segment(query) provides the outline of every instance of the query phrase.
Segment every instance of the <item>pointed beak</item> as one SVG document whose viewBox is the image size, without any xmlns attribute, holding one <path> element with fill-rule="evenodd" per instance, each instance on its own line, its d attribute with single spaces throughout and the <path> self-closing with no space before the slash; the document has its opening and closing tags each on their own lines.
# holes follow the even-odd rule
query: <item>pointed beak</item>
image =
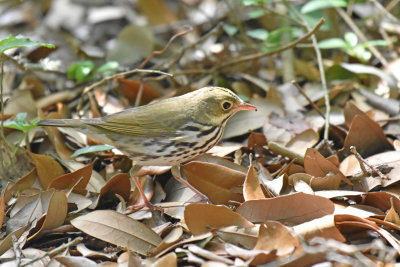
<svg viewBox="0 0 400 267">
<path fill-rule="evenodd" d="M 245 102 L 243 102 L 239 104 L 236 108 L 237 111 L 244 110 L 253 110 L 257 111 L 257 107 L 254 106 Z"/>
</svg>

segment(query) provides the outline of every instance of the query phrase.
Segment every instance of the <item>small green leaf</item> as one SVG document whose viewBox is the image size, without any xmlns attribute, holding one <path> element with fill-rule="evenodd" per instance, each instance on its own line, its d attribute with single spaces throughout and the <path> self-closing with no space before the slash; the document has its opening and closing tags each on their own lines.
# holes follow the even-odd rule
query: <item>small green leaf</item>
<svg viewBox="0 0 400 267">
<path fill-rule="evenodd" d="M 263 41 L 267 39 L 268 37 L 268 31 L 264 29 L 256 29 L 254 30 L 250 30 L 246 32 L 246 34 L 255 39 L 258 39 Z"/>
<path fill-rule="evenodd" d="M 67 70 L 67 77 L 70 79 L 74 79 L 78 82 L 81 82 L 90 80 L 92 72 L 95 66 L 93 62 L 91 61 L 80 61 L 82 62 L 75 63 L 70 66 Z"/>
<path fill-rule="evenodd" d="M 10 121 L 4 122 L 4 127 L 18 130 L 22 131 L 25 133 L 26 133 L 30 130 L 37 127 L 36 124 L 39 120 L 40 119 L 37 119 L 31 123 L 29 125 L 26 121 L 26 119 L 27 113 L 25 112 L 21 113 L 18 113 L 15 117 L 13 121 Z"/>
<path fill-rule="evenodd" d="M 356 34 L 352 32 L 346 32 L 344 36 L 344 39 L 350 47 L 353 47 L 357 46 L 358 42 L 358 38 Z"/>
<path fill-rule="evenodd" d="M 319 42 L 318 43 L 318 47 L 321 49 L 337 49 L 335 48 L 341 49 L 345 49 L 347 48 L 347 44 L 345 41 L 345 40 L 338 38 L 329 38 L 331 39 L 326 39 Z"/>
<path fill-rule="evenodd" d="M 23 47 L 38 46 L 42 46 L 50 48 L 56 47 L 52 44 L 42 43 L 33 41 L 28 38 L 24 38 L 23 36 L 19 35 L 15 37 L 11 34 L 8 37 L 0 39 L 0 54 L 4 53 L 7 50 L 12 48 Z"/>
<path fill-rule="evenodd" d="M 256 9 L 249 12 L 249 17 L 253 19 L 255 19 L 263 16 L 267 13 L 262 9 Z"/>
<path fill-rule="evenodd" d="M 96 73 L 98 73 L 102 75 L 103 76 L 107 76 L 112 74 L 116 72 L 117 68 L 119 67 L 119 63 L 116 61 L 108 61 L 99 67 L 96 71 Z"/>
<path fill-rule="evenodd" d="M 222 26 L 224 27 L 223 28 L 226 33 L 230 36 L 231 36 L 235 35 L 238 31 L 238 28 L 235 26 L 227 24 L 226 24 Z"/>
<path fill-rule="evenodd" d="M 90 146 L 79 149 L 74 152 L 74 153 L 69 157 L 74 158 L 81 155 L 91 153 L 105 151 L 113 149 L 115 147 L 108 145 L 93 145 L 95 146 Z"/>
<path fill-rule="evenodd" d="M 347 7 L 348 4 L 346 0 L 311 0 L 313 1 L 308 1 L 301 9 L 301 13 L 303 13 L 303 14 L 307 13 L 321 9 L 336 7 Z"/>
<path fill-rule="evenodd" d="M 388 46 L 388 42 L 385 40 L 372 40 L 367 42 L 366 42 L 362 44 L 360 44 L 361 46 L 366 47 L 370 45 L 371 46 Z"/>
</svg>

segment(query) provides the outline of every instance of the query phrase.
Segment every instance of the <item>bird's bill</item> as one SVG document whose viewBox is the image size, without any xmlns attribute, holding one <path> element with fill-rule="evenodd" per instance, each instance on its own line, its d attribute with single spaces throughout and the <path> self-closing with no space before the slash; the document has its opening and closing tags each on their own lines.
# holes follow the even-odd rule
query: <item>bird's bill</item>
<svg viewBox="0 0 400 267">
<path fill-rule="evenodd" d="M 241 110 L 257 110 L 257 107 L 254 106 L 245 102 L 243 102 L 239 104 L 236 108 L 236 110 L 240 111 Z"/>
</svg>

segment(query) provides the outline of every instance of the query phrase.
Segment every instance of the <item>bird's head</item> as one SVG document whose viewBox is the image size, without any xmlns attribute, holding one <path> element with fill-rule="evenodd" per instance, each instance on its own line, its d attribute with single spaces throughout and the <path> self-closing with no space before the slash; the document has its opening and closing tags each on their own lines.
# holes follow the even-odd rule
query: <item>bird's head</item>
<svg viewBox="0 0 400 267">
<path fill-rule="evenodd" d="M 214 125 L 224 125 L 229 118 L 237 112 L 243 110 L 257 110 L 256 107 L 247 103 L 242 100 L 235 94 L 231 91 L 225 88 L 219 87 L 205 87 L 193 92 L 192 100 L 196 101 L 198 106 L 197 110 L 196 115 L 199 121 L 209 122 Z"/>
</svg>

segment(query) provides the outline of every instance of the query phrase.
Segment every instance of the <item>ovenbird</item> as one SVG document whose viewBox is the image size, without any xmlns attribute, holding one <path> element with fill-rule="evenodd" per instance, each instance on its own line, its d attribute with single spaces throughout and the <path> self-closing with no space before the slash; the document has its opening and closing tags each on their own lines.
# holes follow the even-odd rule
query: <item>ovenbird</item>
<svg viewBox="0 0 400 267">
<path fill-rule="evenodd" d="M 99 141 L 116 147 L 139 165 L 171 166 L 191 160 L 210 149 L 221 139 L 227 120 L 239 110 L 256 110 L 256 107 L 244 102 L 230 90 L 219 87 L 206 87 L 196 91 L 143 106 L 132 108 L 100 118 L 88 119 L 54 119 L 42 120 L 36 125 L 43 126 L 72 127 Z"/>
<path fill-rule="evenodd" d="M 104 143 L 113 145 L 136 162 L 136 166 L 131 171 L 133 179 L 146 205 L 150 208 L 155 208 L 147 199 L 135 174 L 143 165 L 172 166 L 189 161 L 210 149 L 222 138 L 223 131 L 228 119 L 237 112 L 243 110 L 256 110 L 256 107 L 244 102 L 230 90 L 219 87 L 205 87 L 196 91 L 143 106 L 132 108 L 100 118 L 90 119 L 54 119 L 42 120 L 36 125 L 43 126 L 72 127 Z M 174 176 L 178 181 L 182 182 L 204 198 L 202 194 L 180 177 Z"/>
</svg>

